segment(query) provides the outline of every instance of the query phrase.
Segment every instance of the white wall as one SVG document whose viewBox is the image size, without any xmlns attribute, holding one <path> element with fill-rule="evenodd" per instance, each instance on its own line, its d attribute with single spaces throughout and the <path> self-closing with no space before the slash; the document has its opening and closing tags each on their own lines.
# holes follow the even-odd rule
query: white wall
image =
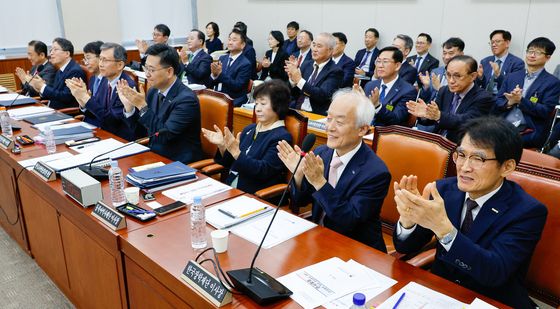
<svg viewBox="0 0 560 309">
<path fill-rule="evenodd" d="M 242 20 L 248 25 L 248 36 L 253 39 L 258 58 L 262 57 L 268 48 L 267 39 L 270 30 L 280 30 L 285 34 L 286 24 L 292 20 L 298 21 L 301 29 L 307 29 L 315 34 L 321 32 L 342 32 L 346 34 L 349 41 L 346 52 L 353 59 L 357 50 L 363 47 L 363 35 L 365 28 L 374 27 L 380 32 L 380 41 L 378 46 L 390 45 L 395 35 L 400 33 L 409 34 L 414 40 L 419 32 L 428 32 L 434 39 L 431 53 L 439 59 L 441 55 L 441 43 L 451 36 L 460 36 L 466 43 L 465 53 L 480 59 L 490 54 L 488 33 L 499 28 L 510 31 L 513 37 L 510 51 L 523 58 L 527 43 L 537 36 L 546 36 L 556 43 L 558 49 L 552 57 L 547 66 L 547 70 L 552 71 L 560 61 L 560 1 L 550 0 L 377 0 L 353 0 L 349 1 L 317 0 L 197 0 L 199 28 L 203 28 L 210 20 L 219 23 L 221 33 L 220 37 L 224 43 L 235 21 Z"/>
</svg>

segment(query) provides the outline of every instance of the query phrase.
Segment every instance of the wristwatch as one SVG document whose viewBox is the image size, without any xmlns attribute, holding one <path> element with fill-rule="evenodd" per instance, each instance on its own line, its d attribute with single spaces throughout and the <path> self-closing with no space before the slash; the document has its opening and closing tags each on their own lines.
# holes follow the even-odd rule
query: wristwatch
<svg viewBox="0 0 560 309">
<path fill-rule="evenodd" d="M 141 117 L 147 112 L 149 108 L 147 104 L 146 106 L 142 107 L 139 111 L 139 116 Z"/>
<path fill-rule="evenodd" d="M 439 241 L 441 245 L 447 245 L 453 241 L 457 234 L 457 229 L 455 228 L 453 228 L 450 232 L 444 235 L 440 238 L 438 238 L 438 242 Z"/>
</svg>

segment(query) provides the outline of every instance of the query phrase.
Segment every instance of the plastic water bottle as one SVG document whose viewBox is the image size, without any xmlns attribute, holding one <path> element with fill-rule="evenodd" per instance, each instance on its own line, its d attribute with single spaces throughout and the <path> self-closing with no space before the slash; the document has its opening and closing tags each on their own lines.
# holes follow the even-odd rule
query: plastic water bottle
<svg viewBox="0 0 560 309">
<path fill-rule="evenodd" d="M 191 213 L 191 240 L 192 248 L 197 249 L 201 249 L 207 247 L 206 230 L 205 209 L 199 196 L 193 198 L 193 203 L 191 206 L 190 215 Z"/>
<path fill-rule="evenodd" d="M 3 107 L 0 107 L 0 119 L 2 134 L 7 137 L 12 137 L 13 133 L 11 124 L 10 117 L 5 107 L 1 106 Z"/>
<path fill-rule="evenodd" d="M 364 294 L 360 293 L 355 293 L 353 296 L 353 305 L 349 308 L 352 309 L 363 309 L 367 308 L 365 306 L 366 299 Z"/>
<path fill-rule="evenodd" d="M 56 146 L 54 134 L 50 126 L 46 126 L 44 130 L 45 141 L 44 141 L 46 148 L 48 154 L 52 154 L 56 153 Z"/>
<path fill-rule="evenodd" d="M 124 191 L 124 180 L 122 171 L 119 167 L 117 161 L 111 161 L 111 167 L 108 174 L 109 177 L 111 198 L 114 207 L 120 206 L 126 203 L 126 197 Z"/>
</svg>

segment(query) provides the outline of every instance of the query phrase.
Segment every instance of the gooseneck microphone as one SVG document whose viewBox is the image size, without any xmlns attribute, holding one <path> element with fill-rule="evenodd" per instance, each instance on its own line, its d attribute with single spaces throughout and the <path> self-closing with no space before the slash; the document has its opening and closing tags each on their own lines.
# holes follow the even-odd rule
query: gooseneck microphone
<svg viewBox="0 0 560 309">
<path fill-rule="evenodd" d="M 314 134 L 308 134 L 304 139 L 302 145 L 302 152 L 295 168 L 277 206 L 269 224 L 258 247 L 251 263 L 250 268 L 234 270 L 227 272 L 236 289 L 244 293 L 257 303 L 263 305 L 288 297 L 293 294 L 288 288 L 266 273 L 258 268 L 254 267 L 255 262 L 280 207 L 297 171 L 301 161 L 308 151 L 309 152 L 315 143 L 316 137 Z"/>
<path fill-rule="evenodd" d="M 6 106 L 6 110 L 7 110 L 12 107 L 13 103 L 14 104 L 21 94 L 22 93 L 18 93 L 14 99 Z M 29 81 L 24 84 L 27 84 L 35 78 L 38 74 L 39 70 L 37 69 L 35 73 L 34 73 Z"/>
</svg>

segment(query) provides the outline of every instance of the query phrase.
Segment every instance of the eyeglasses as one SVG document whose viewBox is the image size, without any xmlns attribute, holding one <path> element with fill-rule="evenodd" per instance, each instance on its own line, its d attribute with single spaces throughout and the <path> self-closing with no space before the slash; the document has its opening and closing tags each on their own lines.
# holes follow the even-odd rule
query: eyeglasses
<svg viewBox="0 0 560 309">
<path fill-rule="evenodd" d="M 102 57 L 99 58 L 99 63 L 108 62 L 120 62 L 124 60 L 109 59 Z"/>
<path fill-rule="evenodd" d="M 151 75 L 157 71 L 158 71 L 169 68 L 171 66 L 167 66 L 159 68 L 154 68 L 150 67 L 142 66 L 144 72 Z"/>
<path fill-rule="evenodd" d="M 383 59 L 385 60 L 377 59 L 375 61 L 375 65 L 381 65 L 386 66 L 390 64 L 390 63 L 394 63 L 396 61 L 391 60 Z"/>
<path fill-rule="evenodd" d="M 506 40 L 492 40 L 487 44 L 492 45 L 496 45 L 500 44 Z"/>
<path fill-rule="evenodd" d="M 51 54 L 58 51 L 62 51 L 62 49 L 58 48 L 51 48 L 50 52 Z"/>
<path fill-rule="evenodd" d="M 84 57 L 82 60 L 82 63 L 86 65 L 93 61 L 93 60 L 98 57 L 94 57 L 88 58 Z"/>
<path fill-rule="evenodd" d="M 546 55 L 546 52 L 544 52 L 537 50 L 528 50 L 530 49 L 526 50 L 527 55 L 532 55 L 537 56 Z"/>
<path fill-rule="evenodd" d="M 484 158 L 478 155 L 471 155 L 467 157 L 467 156 L 464 152 L 456 150 L 453 154 L 453 159 L 454 163 L 458 166 L 462 166 L 464 164 L 468 161 L 471 168 L 476 169 L 478 169 L 482 167 L 486 161 L 490 161 L 497 160 L 497 158 Z"/>
<path fill-rule="evenodd" d="M 447 79 L 448 80 L 452 80 L 450 79 L 456 80 L 460 80 L 464 78 L 465 77 L 472 73 L 470 73 L 463 75 L 457 74 L 459 73 L 451 74 L 448 72 L 446 72 L 445 75 Z"/>
<path fill-rule="evenodd" d="M 428 42 L 416 41 L 416 45 L 426 45 L 427 43 Z"/>
</svg>

